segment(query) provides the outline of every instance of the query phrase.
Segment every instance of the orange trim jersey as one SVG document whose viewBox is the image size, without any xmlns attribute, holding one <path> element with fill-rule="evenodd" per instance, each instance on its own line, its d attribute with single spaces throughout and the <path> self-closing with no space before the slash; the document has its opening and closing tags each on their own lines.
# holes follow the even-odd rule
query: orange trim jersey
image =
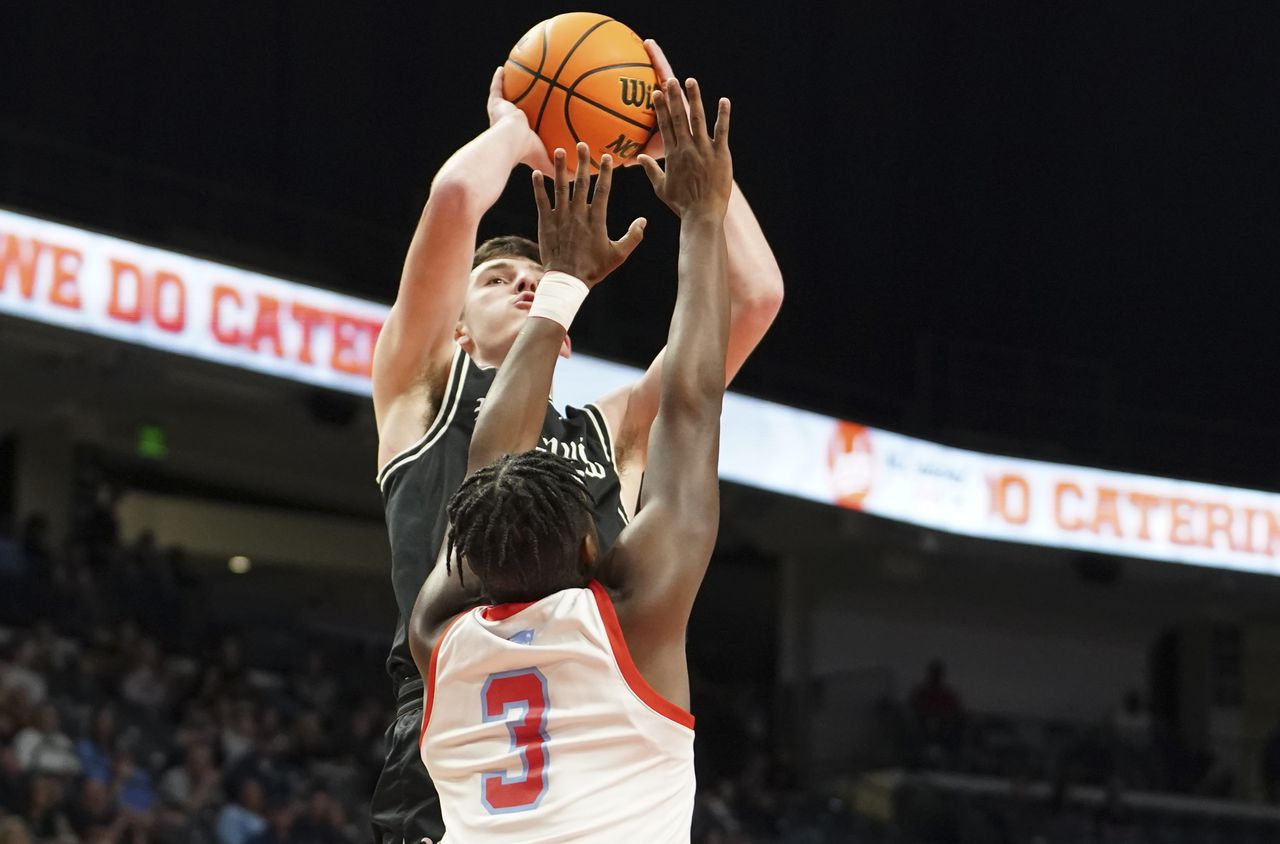
<svg viewBox="0 0 1280 844">
<path fill-rule="evenodd" d="M 458 616 L 440 638 L 431 656 L 421 739 L 421 756 L 440 794 L 448 844 L 590 842 L 663 844 L 689 841 L 695 789 L 692 715 L 654 692 L 632 663 L 610 597 L 595 581 L 587 588 L 566 589 L 530 604 L 510 604 L 478 608 Z"/>
</svg>

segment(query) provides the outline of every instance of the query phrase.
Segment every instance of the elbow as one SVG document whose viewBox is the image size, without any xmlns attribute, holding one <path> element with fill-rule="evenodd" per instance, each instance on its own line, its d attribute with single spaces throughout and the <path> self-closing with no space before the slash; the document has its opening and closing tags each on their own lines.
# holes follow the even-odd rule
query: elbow
<svg viewBox="0 0 1280 844">
<path fill-rule="evenodd" d="M 762 336 L 772 324 L 781 308 L 784 296 L 783 281 L 780 273 L 771 273 L 767 280 L 735 303 L 735 322 L 749 326 Z"/>
<path fill-rule="evenodd" d="M 461 174 L 441 171 L 432 182 L 425 213 L 456 215 L 465 215 L 478 206 L 479 200 L 474 186 Z"/>
<path fill-rule="evenodd" d="M 725 390 L 723 372 L 722 368 L 718 371 L 709 370 L 704 376 L 679 379 L 663 392 L 660 403 L 660 409 L 672 411 L 681 418 L 690 420 L 709 419 L 718 419 L 721 412 Z"/>
</svg>

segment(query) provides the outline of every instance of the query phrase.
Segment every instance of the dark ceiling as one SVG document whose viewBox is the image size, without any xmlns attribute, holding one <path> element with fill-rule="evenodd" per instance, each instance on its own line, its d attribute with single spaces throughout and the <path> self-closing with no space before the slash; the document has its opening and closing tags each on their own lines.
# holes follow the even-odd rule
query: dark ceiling
<svg viewBox="0 0 1280 844">
<path fill-rule="evenodd" d="M 750 393 L 952 442 L 1036 456 L 1280 488 L 1280 450 L 1274 449 L 1277 287 L 1278 12 L 1266 2 L 1050 3 L 1021 0 L 958 4 L 868 0 L 841 6 L 683 3 L 595 6 L 662 42 L 678 73 L 698 75 L 706 92 L 735 99 L 735 168 L 787 276 L 787 301 L 776 325 L 736 386 Z M 261 0 L 241 3 L 30 3 L 6 8 L 0 40 L 0 203 L 390 302 L 404 250 L 433 172 L 453 150 L 484 128 L 485 85 L 511 44 L 536 20 L 566 9 L 507 3 L 331 3 Z M 675 229 L 638 172 L 628 172 L 615 191 L 615 221 L 643 213 L 653 221 L 646 244 L 575 326 L 575 348 L 641 365 L 660 347 L 674 290 Z M 521 171 L 481 233 L 533 232 L 533 207 Z"/>
</svg>

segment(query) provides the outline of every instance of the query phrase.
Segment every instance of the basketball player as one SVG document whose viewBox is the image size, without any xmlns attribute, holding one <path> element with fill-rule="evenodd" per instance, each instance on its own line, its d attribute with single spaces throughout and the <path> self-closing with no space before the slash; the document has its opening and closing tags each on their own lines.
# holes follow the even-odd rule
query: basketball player
<svg viewBox="0 0 1280 844">
<path fill-rule="evenodd" d="M 406 628 L 414 600 L 444 545 L 447 500 L 463 481 L 475 415 L 526 316 L 543 271 L 538 245 L 516 237 L 495 238 L 475 249 L 479 220 L 498 198 L 512 168 L 521 163 L 546 171 L 551 168 L 545 149 L 519 109 L 502 98 L 501 70 L 494 76 L 488 100 L 490 127 L 454 154 L 439 170 L 408 252 L 398 295 L 377 342 L 372 392 L 379 433 L 379 473 L 392 551 L 392 581 L 401 617 L 387 665 L 397 697 L 398 713 L 387 733 L 387 758 L 370 807 L 376 842 L 393 844 L 440 836 L 442 828 L 435 794 L 418 755 L 423 685 L 408 649 Z M 542 446 L 572 457 L 595 504 L 595 521 L 602 549 L 610 545 L 632 512 L 645 464 L 649 430 L 657 409 L 664 357 L 660 354 L 640 380 L 581 409 L 568 408 L 563 416 L 546 410 Z M 727 266 L 731 303 L 730 342 L 724 376 L 731 379 L 768 329 L 782 300 L 782 280 L 771 250 L 747 202 L 735 184 L 724 223 L 730 251 Z M 671 79 L 672 71 L 657 44 L 646 42 L 660 79 Z M 642 236 L 638 221 L 617 245 L 620 261 Z M 661 157 L 661 138 L 657 134 L 645 152 Z"/>
<path fill-rule="evenodd" d="M 690 78 L 688 119 L 674 79 L 653 98 L 667 153 L 665 172 L 649 157 L 643 163 L 658 195 L 681 219 L 678 288 L 639 511 L 609 550 L 601 553 L 589 494 L 571 461 L 536 448 L 555 362 L 574 312 L 589 287 L 565 274 L 592 268 L 590 226 L 565 224 L 565 218 L 588 217 L 583 179 L 571 200 L 561 162 L 557 163 L 555 209 L 538 185 L 540 242 L 551 266 L 524 325 L 480 412 L 469 452 L 468 477 L 448 505 L 450 569 L 433 571 L 418 599 L 410 625 L 412 653 L 426 680 L 422 756 L 440 793 L 449 838 L 467 842 L 689 842 L 694 797 L 693 736 L 685 646 L 687 621 L 712 552 L 718 527 L 717 459 L 729 320 L 724 218 L 732 189 L 728 100 L 721 100 L 713 138 L 708 135 L 697 83 Z M 468 577 L 491 605 L 466 610 Z"/>
</svg>

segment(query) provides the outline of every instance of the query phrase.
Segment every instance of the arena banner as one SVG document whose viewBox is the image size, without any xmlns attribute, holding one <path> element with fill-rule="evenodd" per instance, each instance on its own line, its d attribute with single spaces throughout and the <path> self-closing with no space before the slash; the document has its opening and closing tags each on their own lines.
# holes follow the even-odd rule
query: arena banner
<svg viewBox="0 0 1280 844">
<path fill-rule="evenodd" d="M 811 466 L 830 482 L 823 498 L 841 506 L 965 535 L 1280 575 L 1280 496 L 1273 493 L 992 455 L 948 447 L 846 422 L 836 422 L 827 427 L 825 456 L 808 455 Z"/>
<path fill-rule="evenodd" d="M 720 467 L 726 480 L 909 523 L 968 536 L 1280 575 L 1280 498 L 1278 494 L 993 455 L 949 447 L 730 392 L 725 399 Z M 0 210 L 0 312 L 357 394 L 369 395 L 373 345 L 388 308 L 383 305 Z M 581 405 L 640 377 L 636 368 L 576 354 L 558 365 L 555 388 L 556 402 Z"/>
<path fill-rule="evenodd" d="M 387 311 L 385 306 L 240 269 L 0 210 L 0 312 L 243 368 L 359 394 L 369 393 L 373 346 Z"/>
</svg>

